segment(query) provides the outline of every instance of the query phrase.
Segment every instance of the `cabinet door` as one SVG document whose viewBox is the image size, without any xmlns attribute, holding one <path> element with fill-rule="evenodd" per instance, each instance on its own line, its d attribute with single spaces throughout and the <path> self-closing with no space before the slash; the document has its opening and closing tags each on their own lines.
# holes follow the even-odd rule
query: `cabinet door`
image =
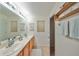
<svg viewBox="0 0 79 59">
<path fill-rule="evenodd" d="M 34 48 L 33 47 L 33 40 L 31 40 L 30 43 L 30 49 Z"/>
<path fill-rule="evenodd" d="M 33 38 L 30 40 L 30 55 L 31 53 L 33 48 L 35 48 L 35 41 L 34 43 L 35 37 L 31 37 Z"/>
<path fill-rule="evenodd" d="M 33 41 L 31 39 L 30 44 L 30 54 L 31 54 L 33 46 Z"/>
<path fill-rule="evenodd" d="M 30 50 L 29 52 L 30 48 L 29 50 L 30 44 L 29 43 L 25 46 L 24 51 L 24 56 L 29 56 L 30 54 Z"/>
<path fill-rule="evenodd" d="M 32 40 L 32 48 L 35 48 L 36 44 L 35 46 L 35 37 L 33 37 Z"/>
</svg>

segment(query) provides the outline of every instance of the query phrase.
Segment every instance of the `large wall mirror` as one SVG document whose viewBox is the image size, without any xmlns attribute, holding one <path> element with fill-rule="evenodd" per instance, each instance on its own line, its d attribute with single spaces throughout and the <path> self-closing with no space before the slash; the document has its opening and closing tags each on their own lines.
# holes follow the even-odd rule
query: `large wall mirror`
<svg viewBox="0 0 79 59">
<path fill-rule="evenodd" d="M 17 36 L 22 34 L 23 34 L 23 35 L 28 33 L 24 31 L 26 31 L 26 30 L 25 26 L 26 27 L 25 25 L 27 24 L 24 20 L 24 19 L 18 16 L 6 8 L 0 4 L 0 42 L 8 39 L 9 38 L 14 38 L 12 37 Z"/>
<path fill-rule="evenodd" d="M 19 29 L 22 33 L 22 31 L 25 31 L 26 27 L 25 29 L 26 25 L 25 23 L 19 23 Z"/>
<path fill-rule="evenodd" d="M 8 25 L 6 19 L 5 19 L 1 17 L 0 18 L 0 41 L 5 40 L 7 37 Z"/>
</svg>

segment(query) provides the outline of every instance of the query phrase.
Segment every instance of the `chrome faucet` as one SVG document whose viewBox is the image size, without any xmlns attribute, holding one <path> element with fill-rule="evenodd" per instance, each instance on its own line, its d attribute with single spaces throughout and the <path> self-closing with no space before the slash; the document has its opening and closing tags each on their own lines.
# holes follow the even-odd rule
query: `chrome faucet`
<svg viewBox="0 0 79 59">
<path fill-rule="evenodd" d="M 11 45 L 14 44 L 14 38 L 16 37 L 11 38 L 13 39 L 9 38 L 8 39 L 8 47 L 9 47 L 13 46 Z"/>
<path fill-rule="evenodd" d="M 24 39 L 23 38 L 21 34 L 19 38 L 20 41 Z"/>
</svg>

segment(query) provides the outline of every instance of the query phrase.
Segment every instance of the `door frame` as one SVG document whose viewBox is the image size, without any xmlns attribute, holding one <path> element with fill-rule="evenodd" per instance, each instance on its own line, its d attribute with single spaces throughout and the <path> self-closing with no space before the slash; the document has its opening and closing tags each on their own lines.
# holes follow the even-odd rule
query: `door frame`
<svg viewBox="0 0 79 59">
<path fill-rule="evenodd" d="M 50 19 L 50 56 L 55 56 L 55 24 L 54 17 L 53 15 Z"/>
</svg>

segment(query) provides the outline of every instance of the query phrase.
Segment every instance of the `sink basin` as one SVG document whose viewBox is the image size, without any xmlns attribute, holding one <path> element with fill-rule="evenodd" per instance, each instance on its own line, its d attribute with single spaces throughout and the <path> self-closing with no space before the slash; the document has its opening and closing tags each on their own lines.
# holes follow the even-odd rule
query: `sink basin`
<svg viewBox="0 0 79 59">
<path fill-rule="evenodd" d="M 5 56 L 12 53 L 12 49 L 6 48 L 7 47 L 0 49 L 0 56 Z"/>
<path fill-rule="evenodd" d="M 16 43 L 12 45 L 13 50 L 15 51 L 19 49 L 19 48 L 16 47 L 20 46 L 20 43 Z"/>
<path fill-rule="evenodd" d="M 10 56 L 13 55 L 13 54 L 16 55 L 16 52 L 19 51 L 19 49 L 21 49 L 22 47 L 21 47 L 22 45 L 21 44 L 23 43 L 22 40 L 17 40 L 14 42 L 15 43 L 10 46 L 10 47 L 8 47 L 8 43 L 7 43 L 8 41 L 5 42 L 4 43 L 2 42 L 3 43 L 3 46 L 0 47 L 0 56 Z M 24 36 L 23 41 L 24 41 L 24 39 L 26 39 Z M 4 43 L 6 43 L 4 44 Z M 3 46 L 5 46 L 3 47 Z"/>
<path fill-rule="evenodd" d="M 20 44 L 20 41 L 16 41 L 11 47 L 6 48 L 6 46 L 2 48 L 0 48 L 0 56 L 7 56 L 11 55 L 15 52 L 18 51 L 19 48 L 16 47 L 20 46 L 21 42 Z"/>
</svg>

